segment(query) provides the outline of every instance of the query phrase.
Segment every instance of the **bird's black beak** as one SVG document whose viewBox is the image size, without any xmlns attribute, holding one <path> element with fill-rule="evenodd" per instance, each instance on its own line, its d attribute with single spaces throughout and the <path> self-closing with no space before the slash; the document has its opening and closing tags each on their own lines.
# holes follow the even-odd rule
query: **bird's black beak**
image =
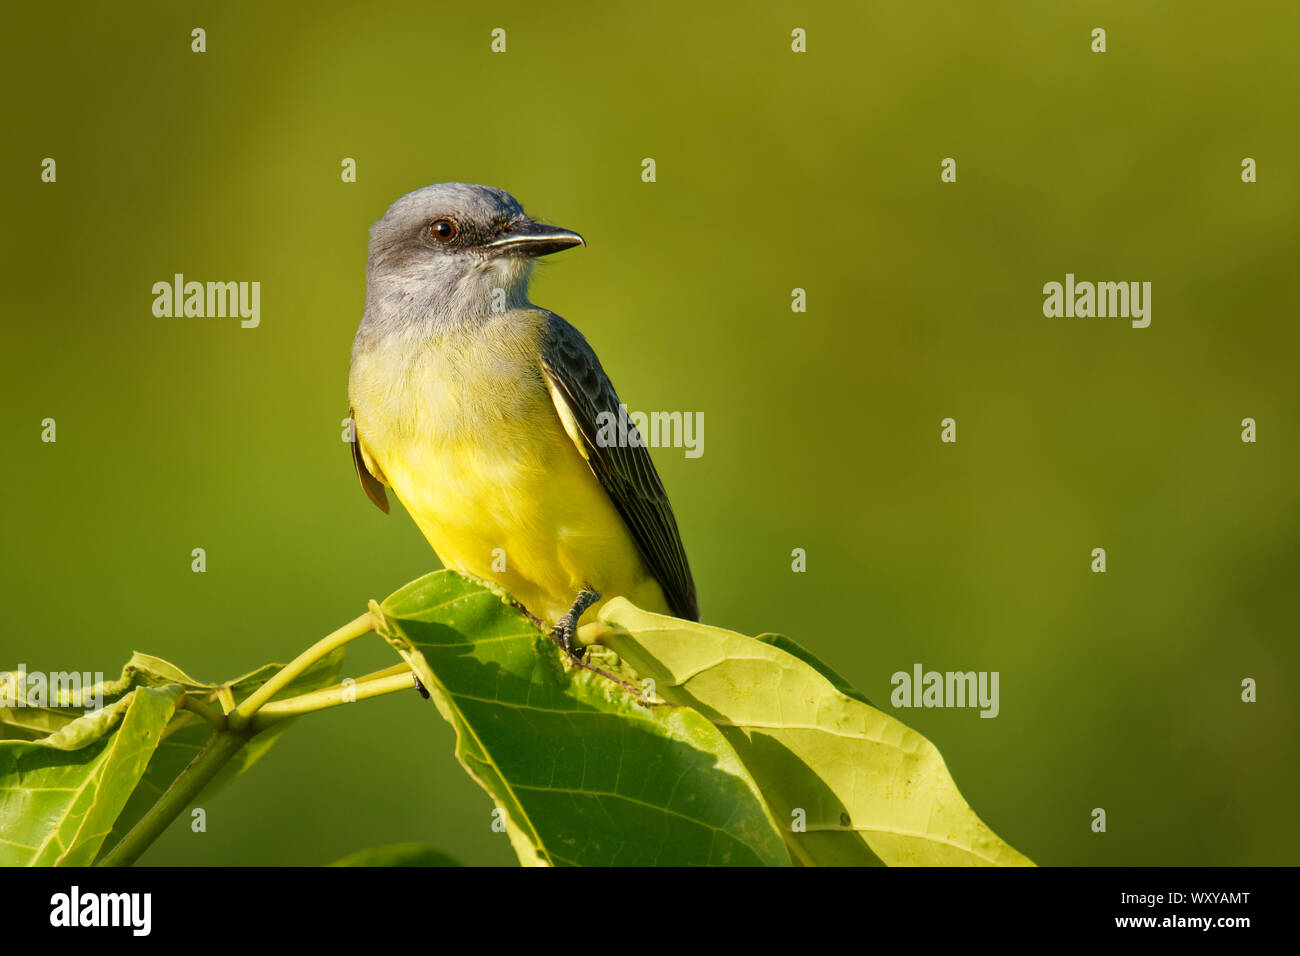
<svg viewBox="0 0 1300 956">
<path fill-rule="evenodd" d="M 583 238 L 577 232 L 525 219 L 513 224 L 484 247 L 495 253 L 531 257 L 540 257 L 578 245 L 585 245 Z"/>
</svg>

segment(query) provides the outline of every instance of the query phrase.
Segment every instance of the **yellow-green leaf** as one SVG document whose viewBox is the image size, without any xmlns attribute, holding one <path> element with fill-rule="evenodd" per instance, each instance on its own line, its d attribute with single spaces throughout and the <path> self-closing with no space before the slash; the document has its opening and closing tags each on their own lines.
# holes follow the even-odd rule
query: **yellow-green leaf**
<svg viewBox="0 0 1300 956">
<path fill-rule="evenodd" d="M 598 637 L 644 677 L 653 678 L 659 696 L 701 712 L 724 732 L 762 790 L 796 859 L 810 865 L 866 862 L 866 849 L 888 865 L 1033 865 L 1030 861 L 994 834 L 965 802 L 934 744 L 896 719 L 841 691 L 811 654 L 796 655 L 771 642 L 643 611 L 618 597 L 603 607 L 600 617 L 610 627 Z M 793 825 L 802 819 L 807 829 L 800 833 Z"/>
</svg>

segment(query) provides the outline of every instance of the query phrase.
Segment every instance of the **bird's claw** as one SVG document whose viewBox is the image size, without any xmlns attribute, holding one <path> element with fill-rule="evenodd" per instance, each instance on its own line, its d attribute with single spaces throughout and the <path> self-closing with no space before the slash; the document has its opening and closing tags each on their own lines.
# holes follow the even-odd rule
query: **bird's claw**
<svg viewBox="0 0 1300 956">
<path fill-rule="evenodd" d="M 585 649 L 578 646 L 576 640 L 576 629 L 572 620 L 561 619 L 550 632 L 551 639 L 557 643 L 571 659 L 578 663 L 581 663 Z"/>
<path fill-rule="evenodd" d="M 592 589 L 588 588 L 580 592 L 571 609 L 559 619 L 551 632 L 551 639 L 557 643 L 575 663 L 581 664 L 586 650 L 578 645 L 576 639 L 577 624 L 584 612 L 600 599 L 600 593 Z"/>
</svg>

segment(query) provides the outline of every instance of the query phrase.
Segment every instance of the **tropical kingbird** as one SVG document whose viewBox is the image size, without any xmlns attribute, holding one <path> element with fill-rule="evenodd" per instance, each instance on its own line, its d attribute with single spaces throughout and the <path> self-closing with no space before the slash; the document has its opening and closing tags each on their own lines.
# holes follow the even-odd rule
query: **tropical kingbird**
<svg viewBox="0 0 1300 956">
<path fill-rule="evenodd" d="M 395 201 L 370 231 L 365 312 L 353 344 L 349 382 L 355 467 L 367 496 L 387 513 L 386 486 L 394 491 L 446 567 L 501 584 L 535 616 L 554 626 L 551 635 L 573 654 L 575 629 L 606 600 L 619 594 L 642 608 L 699 620 L 695 587 L 671 506 L 647 449 L 633 428 L 617 429 L 627 440 L 610 442 L 601 425 L 628 415 L 594 352 L 580 332 L 559 316 L 532 304 L 526 296 L 534 259 L 585 242 L 576 232 L 536 222 L 506 191 L 486 186 L 444 182 L 417 190 Z"/>
</svg>

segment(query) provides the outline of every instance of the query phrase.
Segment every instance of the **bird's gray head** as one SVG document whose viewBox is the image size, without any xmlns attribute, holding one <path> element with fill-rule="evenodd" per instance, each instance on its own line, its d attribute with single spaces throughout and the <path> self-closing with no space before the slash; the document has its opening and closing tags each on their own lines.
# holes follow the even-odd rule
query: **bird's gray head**
<svg viewBox="0 0 1300 956">
<path fill-rule="evenodd" d="M 470 324 L 500 310 L 527 306 L 527 284 L 534 259 L 584 242 L 577 233 L 531 220 L 514 197 L 495 187 L 462 183 L 442 183 L 422 188 L 397 199 L 371 228 L 367 272 L 366 323 L 389 327 L 416 323 L 437 328 Z"/>
</svg>

